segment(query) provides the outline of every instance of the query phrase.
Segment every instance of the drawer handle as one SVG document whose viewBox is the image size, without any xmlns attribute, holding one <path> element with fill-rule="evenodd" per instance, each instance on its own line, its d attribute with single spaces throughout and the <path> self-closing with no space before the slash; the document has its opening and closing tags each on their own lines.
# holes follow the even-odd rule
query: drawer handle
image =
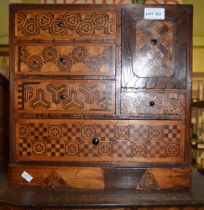
<svg viewBox="0 0 204 210">
<path fill-rule="evenodd" d="M 66 59 L 64 57 L 60 57 L 60 61 L 61 65 L 66 65 Z"/>
<path fill-rule="evenodd" d="M 155 102 L 154 101 L 150 101 L 149 105 L 152 106 L 156 105 L 155 104 Z"/>
<path fill-rule="evenodd" d="M 59 27 L 61 28 L 64 27 L 64 22 L 63 21 L 59 21 L 58 26 Z"/>
<path fill-rule="evenodd" d="M 156 45 L 158 41 L 157 39 L 151 39 L 151 43 L 152 45 Z"/>
<path fill-rule="evenodd" d="M 94 145 L 98 145 L 99 143 L 99 138 L 93 138 L 92 141 L 93 146 Z"/>
<path fill-rule="evenodd" d="M 65 96 L 64 95 L 60 95 L 60 99 L 65 99 Z"/>
</svg>

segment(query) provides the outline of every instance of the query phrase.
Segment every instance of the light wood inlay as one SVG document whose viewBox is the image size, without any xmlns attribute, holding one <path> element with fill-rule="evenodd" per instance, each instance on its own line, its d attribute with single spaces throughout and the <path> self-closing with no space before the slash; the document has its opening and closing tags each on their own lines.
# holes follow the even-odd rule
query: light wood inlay
<svg viewBox="0 0 204 210">
<path fill-rule="evenodd" d="M 100 9 L 100 11 L 88 9 L 89 10 L 51 10 L 53 11 L 46 10 L 42 11 L 38 10 L 22 10 L 17 12 L 15 16 L 15 33 L 16 37 L 25 39 L 29 40 L 34 38 L 39 39 L 51 40 L 54 39 L 62 40 L 73 39 L 107 39 L 111 39 L 115 38 L 116 34 L 116 14 L 114 10 L 107 9 L 107 10 Z"/>
<path fill-rule="evenodd" d="M 87 45 L 89 44 L 63 45 L 58 44 L 56 45 L 46 44 L 42 45 L 36 44 L 34 45 L 21 45 L 16 48 L 16 72 L 20 73 L 33 74 L 48 74 L 52 75 L 53 73 L 57 74 L 74 75 L 115 75 L 115 49 L 113 45 Z"/>
<path fill-rule="evenodd" d="M 127 121 L 123 120 L 58 120 L 51 119 L 53 121 L 47 120 L 31 119 L 27 120 L 19 119 L 16 123 L 16 144 L 17 142 L 16 152 L 18 160 L 41 161 L 83 161 L 98 161 L 113 162 L 111 161 L 136 163 L 165 162 L 182 162 L 184 158 L 184 147 L 185 125 L 183 122 L 177 121 L 159 121 L 131 120 Z M 99 142 L 92 142 L 97 138 Z"/>
<path fill-rule="evenodd" d="M 95 113 L 114 114 L 115 112 L 115 81 L 89 80 L 23 80 L 25 81 L 20 80 L 16 82 L 16 111 L 21 112 L 37 112 L 43 113 L 47 112 L 68 113 Z"/>
<path fill-rule="evenodd" d="M 121 113 L 123 114 L 134 115 L 166 115 L 178 115 L 185 116 L 186 112 L 186 94 L 181 92 L 180 93 L 175 91 L 157 91 L 153 90 L 155 91 L 147 91 L 149 92 L 141 91 L 136 92 L 132 91 L 122 92 L 121 97 Z"/>
</svg>

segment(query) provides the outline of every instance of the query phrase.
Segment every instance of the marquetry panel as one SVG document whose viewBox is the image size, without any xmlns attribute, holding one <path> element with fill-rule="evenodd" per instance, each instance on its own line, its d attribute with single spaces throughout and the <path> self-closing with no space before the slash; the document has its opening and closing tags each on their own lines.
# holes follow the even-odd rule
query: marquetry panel
<svg viewBox="0 0 204 210">
<path fill-rule="evenodd" d="M 159 21 L 139 20 L 136 25 L 136 34 L 135 41 L 136 39 L 135 48 L 135 53 L 133 70 L 134 74 L 138 77 L 169 77 L 174 74 L 173 63 L 173 36 L 174 38 L 173 30 L 173 26 L 172 22 L 168 21 Z"/>
<path fill-rule="evenodd" d="M 11 120 L 11 170 L 9 176 L 9 184 L 32 187 L 39 186 L 46 188 L 124 189 L 147 190 L 178 189 L 189 188 L 191 179 L 190 160 L 189 133 L 191 82 L 191 30 L 192 6 L 181 6 L 176 9 L 172 6 L 163 6 L 165 10 L 165 20 L 150 20 L 144 19 L 144 9 L 149 5 L 108 5 L 36 5 L 25 5 L 10 5 L 10 27 L 11 53 L 10 58 Z M 29 183 L 21 177 L 22 171 L 26 171 L 35 178 Z"/>
<path fill-rule="evenodd" d="M 185 124 L 179 121 L 142 121 L 128 120 L 130 121 L 121 120 L 60 120 L 51 119 L 53 120 L 28 119 L 28 120 L 19 119 L 16 123 L 16 152 L 18 160 L 36 160 L 43 161 L 47 160 L 58 161 L 102 161 L 139 162 L 183 162 L 184 154 Z M 99 138 L 99 144 L 94 144 L 94 138 Z"/>
<path fill-rule="evenodd" d="M 11 185 L 15 185 L 34 186 L 39 186 L 43 188 L 75 188 L 98 189 L 104 189 L 104 169 L 97 167 L 71 167 L 43 166 L 44 167 L 36 166 L 31 167 L 24 166 L 20 167 L 11 167 L 10 174 L 11 179 L 9 180 Z M 28 182 L 21 177 L 21 174 L 25 171 L 33 177 L 32 181 Z"/>
<path fill-rule="evenodd" d="M 65 45 L 56 44 L 48 45 L 49 44 L 43 45 L 36 44 L 34 45 L 21 45 L 16 48 L 16 72 L 21 72 L 37 74 L 42 73 L 48 73 L 76 75 L 115 75 L 115 54 L 113 45 L 87 45 L 89 44 Z"/>
<path fill-rule="evenodd" d="M 16 110 L 20 112 L 53 112 L 76 113 L 104 113 L 108 114 L 115 113 L 115 82 L 112 81 L 92 80 L 42 80 L 20 80 L 16 82 Z"/>
<path fill-rule="evenodd" d="M 191 170 L 187 168 L 171 168 L 173 169 L 165 168 L 156 168 L 152 167 L 150 168 L 106 168 L 105 173 L 105 184 L 106 188 L 111 189 L 125 189 L 148 190 L 154 190 L 171 189 L 175 187 L 175 185 L 177 189 L 188 188 L 191 186 Z"/>
<path fill-rule="evenodd" d="M 103 167 L 105 168 L 97 167 L 68 167 L 60 166 L 62 167 L 50 166 L 33 166 L 26 165 L 22 166 L 11 166 L 9 171 L 10 177 L 10 186 L 16 186 L 20 185 L 33 187 L 36 186 L 43 188 L 75 188 L 98 189 L 124 189 L 125 184 L 127 189 L 140 190 L 153 190 L 172 189 L 176 187 L 178 189 L 185 189 L 190 187 L 191 183 L 191 170 L 187 168 L 151 168 L 147 169 L 141 168 L 117 168 Z M 34 178 L 29 182 L 23 179 L 21 174 L 25 171 Z"/>
<path fill-rule="evenodd" d="M 73 39 L 82 39 L 86 38 L 93 39 L 111 39 L 115 38 L 116 34 L 116 11 L 108 9 L 93 10 L 89 9 L 85 10 L 81 9 L 75 10 L 70 9 L 70 10 L 35 10 L 20 10 L 16 13 L 15 18 L 15 34 L 18 38 L 29 39 L 37 38 L 40 39 L 58 39 L 62 40 Z"/>
<path fill-rule="evenodd" d="M 188 13 L 184 11 L 170 15 L 171 11 L 169 9 L 169 15 L 167 12 L 164 20 L 145 20 L 140 16 L 143 14 L 143 10 L 132 8 L 132 10 L 123 11 L 122 22 L 122 86 L 128 88 L 163 88 L 172 89 L 177 88 L 181 89 L 186 87 L 186 73 L 187 65 L 186 67 L 187 51 L 186 47 L 187 45 L 187 27 Z M 182 36 L 179 34 L 181 27 L 183 31 Z M 132 37 L 128 35 L 132 33 Z"/>
<path fill-rule="evenodd" d="M 178 115 L 185 116 L 186 112 L 186 95 L 185 93 L 173 92 L 169 92 L 165 91 L 165 92 L 154 91 L 142 92 L 140 91 L 136 92 L 132 91 L 128 91 L 126 92 L 122 92 L 121 97 L 121 112 L 122 114 L 135 115 L 143 114 L 144 115 L 148 114 L 155 115 Z"/>
</svg>

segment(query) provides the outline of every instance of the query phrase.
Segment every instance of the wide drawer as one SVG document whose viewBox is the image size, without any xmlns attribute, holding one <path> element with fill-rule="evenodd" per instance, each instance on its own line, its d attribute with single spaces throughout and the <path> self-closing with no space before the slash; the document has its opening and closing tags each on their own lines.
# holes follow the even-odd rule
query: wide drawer
<svg viewBox="0 0 204 210">
<path fill-rule="evenodd" d="M 98 76 L 109 75 L 115 75 L 115 51 L 114 45 L 102 44 L 98 45 L 90 44 L 42 44 L 25 44 L 23 45 L 18 45 L 16 48 L 16 67 L 15 71 L 18 73 L 35 74 L 53 74 L 80 75 L 94 75 Z"/>
<path fill-rule="evenodd" d="M 91 80 L 39 80 L 20 80 L 16 81 L 15 96 L 16 100 L 15 105 L 17 113 L 24 112 L 47 113 L 53 112 L 56 113 L 73 113 L 78 114 L 82 113 L 89 114 L 93 113 L 96 114 L 115 114 L 115 81 Z"/>
<path fill-rule="evenodd" d="M 142 163 L 179 163 L 184 161 L 185 139 L 185 123 L 181 121 L 137 120 L 78 120 L 74 119 L 70 120 L 62 119 L 16 119 L 16 156 L 17 160 L 32 161 L 79 161 L 83 162 L 92 161 L 117 162 Z"/>
<path fill-rule="evenodd" d="M 115 38 L 116 34 L 116 14 L 115 10 L 107 9 L 101 9 L 98 11 L 95 9 L 80 9 L 78 8 L 74 10 L 69 8 L 69 10 L 19 10 L 15 15 L 15 37 L 31 40 L 35 38 L 38 39 L 49 40 L 58 39 L 56 40 L 85 39 L 93 40 L 96 39 L 111 39 Z"/>
<path fill-rule="evenodd" d="M 18 166 L 12 165 L 9 169 L 9 186 L 24 186 L 29 187 L 52 188 L 67 188 L 71 189 L 73 188 L 78 189 L 82 188 L 89 189 L 120 189 L 143 190 L 158 190 L 187 189 L 191 187 L 191 173 L 192 173 L 190 168 L 127 168 L 85 167 L 81 167 L 49 166 L 43 165 L 39 166 L 33 165 L 24 165 Z M 28 180 L 21 175 L 26 173 L 34 179 Z"/>
<path fill-rule="evenodd" d="M 182 92 L 170 91 L 140 91 L 136 92 L 132 91 L 127 91 L 129 92 L 122 92 L 121 95 L 121 114 L 136 115 L 176 115 L 185 116 L 186 112 L 186 93 Z"/>
</svg>

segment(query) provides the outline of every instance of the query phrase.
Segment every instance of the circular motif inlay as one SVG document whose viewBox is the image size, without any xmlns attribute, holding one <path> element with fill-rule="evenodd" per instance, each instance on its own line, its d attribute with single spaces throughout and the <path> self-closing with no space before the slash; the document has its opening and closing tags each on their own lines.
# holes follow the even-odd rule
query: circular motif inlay
<svg viewBox="0 0 204 210">
<path fill-rule="evenodd" d="M 86 58 L 87 58 L 87 54 L 88 54 L 85 48 L 83 47 L 79 47 L 75 48 L 72 52 L 72 56 L 74 60 L 74 61 L 79 62 L 85 62 Z"/>
<path fill-rule="evenodd" d="M 48 62 L 55 62 L 55 61 L 57 57 L 57 50 L 53 47 L 45 47 L 47 48 L 43 49 L 42 54 L 44 60 Z"/>
<path fill-rule="evenodd" d="M 70 70 L 72 66 L 73 62 L 71 57 L 66 55 L 63 55 L 59 57 L 57 61 L 57 64 L 60 70 L 65 71 L 70 71 Z"/>
<path fill-rule="evenodd" d="M 27 61 L 27 64 L 30 70 L 33 71 L 40 71 L 41 68 L 43 64 L 42 59 L 40 56 L 36 55 L 33 55 L 29 57 Z"/>
<path fill-rule="evenodd" d="M 46 29 L 47 28 L 52 24 L 53 20 L 53 15 L 50 13 L 46 13 L 48 14 L 39 14 L 39 15 L 37 19 L 38 23 L 40 27 Z"/>
</svg>

